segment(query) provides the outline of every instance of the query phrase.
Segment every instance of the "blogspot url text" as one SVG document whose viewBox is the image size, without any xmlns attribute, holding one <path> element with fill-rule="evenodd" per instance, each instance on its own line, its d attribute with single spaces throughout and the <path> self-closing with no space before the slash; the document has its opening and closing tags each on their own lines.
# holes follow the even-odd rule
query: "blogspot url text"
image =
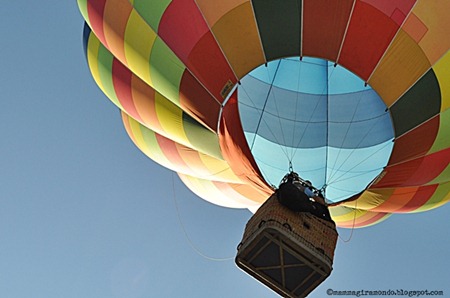
<svg viewBox="0 0 450 298">
<path fill-rule="evenodd" d="M 393 289 L 385 290 L 341 290 L 327 289 L 327 295 L 332 296 L 353 296 L 357 297 L 366 296 L 399 296 L 414 297 L 437 296 L 443 296 L 444 294 L 442 290 L 407 290 L 401 289 L 391 290 Z"/>
</svg>

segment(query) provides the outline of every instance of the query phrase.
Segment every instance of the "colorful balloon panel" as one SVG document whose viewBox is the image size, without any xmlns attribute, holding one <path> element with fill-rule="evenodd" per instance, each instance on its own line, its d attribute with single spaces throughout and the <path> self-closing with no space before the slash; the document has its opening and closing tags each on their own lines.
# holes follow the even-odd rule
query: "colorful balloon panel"
<svg viewBox="0 0 450 298">
<path fill-rule="evenodd" d="M 371 189 L 364 192 L 357 201 L 356 207 L 373 212 L 406 213 L 404 212 L 419 212 L 429 210 L 440 206 L 449 201 L 450 197 L 449 193 L 450 189 L 450 183 L 438 184 L 428 186 L 420 187 L 383 188 L 377 189 Z M 345 206 L 349 208 L 355 208 L 355 201 L 342 203 L 341 206 Z"/>
<path fill-rule="evenodd" d="M 94 78 L 103 91 L 110 99 L 114 103 L 121 109 L 125 111 L 145 126 L 162 135 L 186 146 L 217 158 L 222 159 L 217 135 L 206 128 L 185 113 L 181 108 L 177 106 L 147 84 L 119 62 L 99 41 L 92 33 L 88 38 L 88 43 L 86 48 L 89 67 Z"/>
<path fill-rule="evenodd" d="M 238 6 L 234 7 L 223 15 L 213 24 L 209 24 L 212 32 L 234 71 L 234 72 L 239 79 L 243 77 L 252 69 L 266 62 L 253 10 L 252 5 L 250 1 L 246 1 Z M 202 12 L 206 16 L 211 10 L 207 10 Z M 215 10 L 215 2 L 211 2 L 214 3 L 212 10 Z M 230 3 L 234 4 L 235 0 Z"/>
<path fill-rule="evenodd" d="M 425 73 L 430 69 L 430 64 L 422 50 L 408 34 L 402 30 L 400 30 L 392 44 L 387 51 L 374 72 L 368 82 L 379 94 L 383 99 L 387 106 L 391 106 Z M 393 82 L 387 85 L 386 82 Z"/>
<path fill-rule="evenodd" d="M 230 81 L 233 85 L 238 81 L 220 48 L 196 4 L 191 1 L 173 1 L 167 8 L 162 16 L 158 29 L 158 34 L 165 42 L 180 58 L 195 78 L 199 80 L 215 98 L 219 103 L 223 103 L 224 97 L 221 92 L 224 87 L 223 82 Z M 186 90 L 190 90 L 189 86 Z"/>
<path fill-rule="evenodd" d="M 225 183 L 218 181 L 214 181 L 207 179 L 203 179 L 179 173 L 178 174 L 180 178 L 190 190 L 200 197 L 207 201 L 220 206 L 236 208 L 258 208 L 267 198 L 265 194 L 259 192 L 249 185 L 237 183 Z"/>
<path fill-rule="evenodd" d="M 377 7 L 364 1 L 356 1 L 353 8 L 345 37 L 343 43 L 340 55 L 338 58 L 338 62 L 359 76 L 364 80 L 368 79 L 399 29 L 402 17 L 393 18 Z M 405 0 L 390 1 L 394 7 L 408 2 L 410 7 L 405 9 L 406 15 L 413 5 L 413 1 Z"/>
<path fill-rule="evenodd" d="M 122 112 L 122 117 L 124 125 L 131 139 L 141 151 L 153 160 L 160 164 L 177 172 L 199 178 L 207 179 L 213 176 L 216 181 L 234 183 L 241 183 L 240 179 L 233 173 L 226 161 L 210 156 L 178 143 L 161 135 L 142 125 L 133 118 Z"/>
<path fill-rule="evenodd" d="M 435 117 L 421 125 L 398 137 L 395 141 L 394 147 L 390 159 L 390 164 L 393 165 L 413 159 L 419 157 L 423 156 L 428 153 L 436 139 L 439 129 L 440 117 Z M 415 146 L 411 146 L 412 142 L 416 144 Z"/>
<path fill-rule="evenodd" d="M 263 1 L 259 0 L 160 0 L 78 0 L 78 5 L 87 25 L 84 34 L 86 55 L 91 73 L 98 86 L 122 112 L 125 127 L 133 142 L 153 160 L 177 172 L 184 183 L 195 193 L 206 200 L 222 206 L 255 210 L 273 191 L 272 185 L 280 182 L 266 177 L 277 177 L 288 170 L 288 162 L 278 162 L 276 157 L 286 155 L 306 178 L 310 177 L 315 184 L 342 194 L 342 198 L 335 199 L 329 211 L 339 226 L 348 228 L 369 226 L 383 221 L 393 213 L 420 212 L 441 206 L 450 199 L 450 33 L 449 2 L 445 0 L 397 0 L 393 1 L 351 0 L 340 1 L 310 0 Z M 361 189 L 350 192 L 338 186 L 349 185 L 362 177 L 367 177 Z M 361 82 L 352 81 L 344 69 L 359 77 Z M 335 180 L 347 180 L 346 184 L 333 184 Z M 380 103 L 379 112 L 371 114 Z M 358 152 L 361 160 L 352 159 Z M 266 70 L 270 80 L 263 79 Z M 308 67 L 317 63 L 324 67 Z"/>
<path fill-rule="evenodd" d="M 338 57 L 343 39 L 346 31 L 350 13 L 353 7 L 353 0 L 339 1 L 315 0 L 303 0 L 303 28 L 301 44 L 302 45 L 301 54 L 304 56 L 321 57 L 331 61 L 336 61 Z M 323 46 L 325 44 L 328 46 Z"/>
<path fill-rule="evenodd" d="M 384 221 L 392 214 L 387 213 L 377 212 L 373 212 L 361 209 L 357 209 L 358 205 L 354 203 L 352 207 L 338 206 L 329 207 L 330 213 L 334 221 L 339 224 L 340 227 L 345 228 L 366 227 L 374 225 Z"/>
<path fill-rule="evenodd" d="M 267 61 L 290 56 L 298 56 L 300 52 L 301 42 L 301 26 L 302 4 L 300 0 L 288 0 L 276 2 L 274 1 L 252 0 L 252 5 L 256 19 L 259 33 L 263 47 L 265 56 Z"/>
<path fill-rule="evenodd" d="M 441 112 L 445 112 L 450 106 L 450 85 L 446 83 L 450 81 L 450 52 L 447 52 L 433 67 L 435 73 L 438 79 L 441 93 Z"/>
</svg>

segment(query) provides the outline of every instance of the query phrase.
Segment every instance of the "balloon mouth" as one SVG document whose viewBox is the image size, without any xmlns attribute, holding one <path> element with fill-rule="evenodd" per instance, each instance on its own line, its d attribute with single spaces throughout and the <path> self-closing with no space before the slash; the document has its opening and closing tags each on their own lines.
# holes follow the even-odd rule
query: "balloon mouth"
<svg viewBox="0 0 450 298">
<path fill-rule="evenodd" d="M 374 179 L 380 175 L 387 164 L 393 148 L 394 131 L 391 116 L 385 104 L 377 93 L 361 79 L 343 67 L 323 59 L 304 57 L 292 57 L 272 61 L 258 67 L 245 76 L 237 87 L 240 116 L 246 139 L 254 158 L 266 181 L 270 184 L 277 186 L 291 166 L 303 178 L 311 181 L 316 188 L 324 188 L 328 202 L 337 203 L 363 191 Z"/>
</svg>

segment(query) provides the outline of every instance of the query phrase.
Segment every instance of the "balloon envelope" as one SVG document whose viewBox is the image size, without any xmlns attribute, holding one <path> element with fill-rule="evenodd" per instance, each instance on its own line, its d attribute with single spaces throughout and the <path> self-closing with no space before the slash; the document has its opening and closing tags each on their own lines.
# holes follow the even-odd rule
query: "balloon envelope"
<svg viewBox="0 0 450 298">
<path fill-rule="evenodd" d="M 171 1 L 77 0 L 80 10 L 86 21 L 85 46 L 89 68 L 97 84 L 113 103 L 121 109 L 124 125 L 133 142 L 153 160 L 177 172 L 184 183 L 197 195 L 217 205 L 254 210 L 273 192 L 272 184 L 276 185 L 291 165 L 304 178 L 325 189 L 333 218 L 340 227 L 361 227 L 378 223 L 393 213 L 420 212 L 441 206 L 449 200 L 450 182 L 450 19 L 447 14 L 450 8 L 449 1 L 403 0 L 388 1 L 356 0 L 331 1 L 321 0 L 252 1 L 240 0 L 175 0 Z"/>
</svg>

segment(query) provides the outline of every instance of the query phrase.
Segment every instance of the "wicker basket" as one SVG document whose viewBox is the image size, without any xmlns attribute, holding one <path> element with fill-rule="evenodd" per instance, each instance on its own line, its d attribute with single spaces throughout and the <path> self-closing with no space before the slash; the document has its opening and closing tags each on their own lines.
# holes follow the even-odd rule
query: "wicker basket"
<svg viewBox="0 0 450 298">
<path fill-rule="evenodd" d="M 331 273 L 335 247 L 338 236 L 334 222 L 325 220 L 306 212 L 293 212 L 279 203 L 275 193 L 264 203 L 247 223 L 241 244 L 238 247 L 236 262 L 239 267 L 283 296 L 294 297 L 304 297 L 322 282 Z"/>
</svg>

